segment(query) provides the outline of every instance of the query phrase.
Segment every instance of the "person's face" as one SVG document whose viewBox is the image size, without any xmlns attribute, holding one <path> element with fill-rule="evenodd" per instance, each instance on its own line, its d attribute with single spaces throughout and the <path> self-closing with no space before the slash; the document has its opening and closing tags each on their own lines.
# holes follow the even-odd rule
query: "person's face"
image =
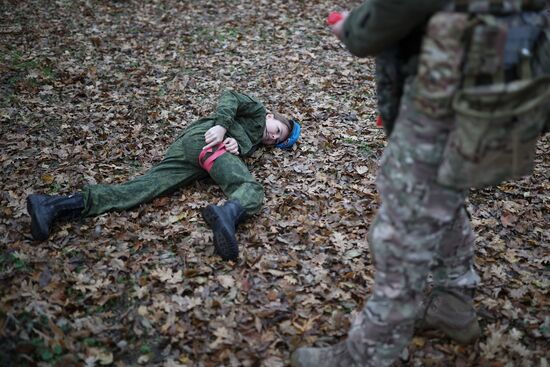
<svg viewBox="0 0 550 367">
<path fill-rule="evenodd" d="M 288 127 L 280 121 L 274 118 L 273 114 L 267 114 L 266 119 L 266 127 L 264 131 L 264 135 L 262 139 L 263 144 L 268 145 L 275 145 L 284 141 L 288 138 L 290 132 Z"/>
</svg>

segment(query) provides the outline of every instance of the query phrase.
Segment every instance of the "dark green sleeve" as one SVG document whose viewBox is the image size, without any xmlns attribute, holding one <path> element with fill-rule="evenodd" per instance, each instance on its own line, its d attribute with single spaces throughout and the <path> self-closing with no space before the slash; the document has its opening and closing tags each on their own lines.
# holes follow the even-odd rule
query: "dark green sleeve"
<svg viewBox="0 0 550 367">
<path fill-rule="evenodd" d="M 218 101 L 217 109 L 212 116 L 216 125 L 219 125 L 229 130 L 234 123 L 237 117 L 253 117 L 265 115 L 265 109 L 259 101 L 252 97 L 245 94 L 232 91 L 224 91 Z"/>
<path fill-rule="evenodd" d="M 344 27 L 343 42 L 351 53 L 359 57 L 364 57 L 377 54 L 393 45 L 404 37 L 416 27 L 428 20 L 431 15 L 442 8 L 449 0 L 368 0 L 352 11 L 346 20 Z"/>
<path fill-rule="evenodd" d="M 228 131 L 228 135 L 234 138 L 237 141 L 239 148 L 240 155 L 244 157 L 251 155 L 253 152 L 254 144 L 246 133 L 245 129 L 240 125 L 235 125 Z"/>
</svg>

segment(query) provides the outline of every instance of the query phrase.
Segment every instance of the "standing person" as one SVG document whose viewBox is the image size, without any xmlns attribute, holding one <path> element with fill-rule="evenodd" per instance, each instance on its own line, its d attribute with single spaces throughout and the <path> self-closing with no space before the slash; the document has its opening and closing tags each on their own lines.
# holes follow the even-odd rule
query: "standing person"
<svg viewBox="0 0 550 367">
<path fill-rule="evenodd" d="M 79 193 L 69 196 L 56 196 L 33 194 L 27 198 L 27 210 L 31 217 L 31 233 L 35 240 L 46 240 L 55 221 L 65 219 L 96 216 L 112 210 L 126 210 L 182 187 L 209 175 L 221 188 L 230 200 L 222 206 L 208 205 L 202 212 L 203 217 L 213 231 L 213 241 L 217 253 L 225 260 L 235 260 L 238 256 L 238 246 L 235 236 L 235 229 L 240 222 L 258 212 L 263 204 L 264 192 L 262 185 L 256 181 L 240 158 L 250 156 L 261 144 L 289 150 L 299 138 L 301 127 L 297 121 L 291 121 L 276 113 L 268 113 L 263 105 L 254 97 L 233 91 L 225 91 L 219 99 L 217 109 L 213 115 L 191 123 L 169 148 L 163 160 L 143 175 L 123 184 L 105 185 L 88 185 Z"/>
<path fill-rule="evenodd" d="M 369 229 L 369 244 L 376 272 L 373 294 L 353 322 L 346 341 L 326 348 L 299 348 L 292 355 L 291 362 L 294 367 L 390 366 L 411 340 L 415 325 L 440 329 L 457 341 L 468 344 L 481 334 L 472 299 L 479 278 L 474 270 L 473 253 L 474 237 L 465 207 L 466 190 L 470 187 L 481 187 L 531 173 L 537 137 L 550 125 L 550 38 L 549 23 L 543 11 L 545 1 L 500 0 L 430 1 L 368 0 L 332 27 L 334 32 L 355 56 L 405 54 L 396 65 L 415 64 L 411 74 L 402 76 L 404 82 L 398 114 L 380 165 L 376 184 L 383 203 Z M 402 52 L 403 40 L 418 35 L 422 38 L 421 46 L 412 53 Z M 425 298 L 424 293 L 430 271 L 433 278 L 432 292 Z"/>
</svg>

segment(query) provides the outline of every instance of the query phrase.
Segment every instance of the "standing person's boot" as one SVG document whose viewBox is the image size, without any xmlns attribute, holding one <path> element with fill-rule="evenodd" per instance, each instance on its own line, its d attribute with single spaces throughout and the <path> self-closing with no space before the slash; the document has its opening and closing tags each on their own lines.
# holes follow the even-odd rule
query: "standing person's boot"
<svg viewBox="0 0 550 367">
<path fill-rule="evenodd" d="M 434 329 L 442 331 L 450 338 L 461 344 L 468 344 L 473 342 L 478 339 L 481 333 L 477 318 L 477 315 L 473 305 L 472 297 L 460 291 L 456 290 L 438 289 L 436 287 L 428 297 L 423 307 L 421 318 L 416 321 L 415 326 L 416 330 Z"/>
<path fill-rule="evenodd" d="M 84 208 L 83 194 L 76 194 L 67 196 L 31 194 L 27 198 L 27 210 L 31 218 L 31 233 L 34 239 L 40 241 L 46 240 L 49 235 L 51 227 L 56 220 L 68 220 L 78 218 Z"/>
<path fill-rule="evenodd" d="M 216 252 L 219 255 L 225 260 L 236 260 L 238 257 L 238 244 L 235 235 L 237 225 L 244 219 L 246 215 L 243 207 L 236 201 L 227 201 L 224 206 L 209 205 L 202 211 L 202 215 L 205 220 L 212 229 L 213 233 L 213 240 Z"/>
<path fill-rule="evenodd" d="M 360 365 L 355 362 L 347 348 L 346 341 L 343 341 L 335 345 L 328 347 L 320 348 L 302 347 L 297 349 L 292 353 L 290 363 L 292 367 L 359 367 Z"/>
</svg>

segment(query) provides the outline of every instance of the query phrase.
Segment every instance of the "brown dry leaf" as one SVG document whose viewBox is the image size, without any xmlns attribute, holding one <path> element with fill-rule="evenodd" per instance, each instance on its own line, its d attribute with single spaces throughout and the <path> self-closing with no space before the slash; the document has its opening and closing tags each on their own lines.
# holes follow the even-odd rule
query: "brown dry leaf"
<svg viewBox="0 0 550 367">
<path fill-rule="evenodd" d="M 54 182 L 55 178 L 53 175 L 49 174 L 45 174 L 41 176 L 42 181 L 46 184 L 52 184 Z"/>
<path fill-rule="evenodd" d="M 509 212 L 504 212 L 501 217 L 501 222 L 504 226 L 509 227 L 514 225 L 514 223 L 516 223 L 518 218 L 516 216 Z"/>
<path fill-rule="evenodd" d="M 225 288 L 231 288 L 235 286 L 235 279 L 230 275 L 218 275 L 216 277 L 220 284 Z"/>
<path fill-rule="evenodd" d="M 362 175 L 368 172 L 369 170 L 370 169 L 366 166 L 356 166 L 355 168 L 358 174 Z"/>
</svg>

